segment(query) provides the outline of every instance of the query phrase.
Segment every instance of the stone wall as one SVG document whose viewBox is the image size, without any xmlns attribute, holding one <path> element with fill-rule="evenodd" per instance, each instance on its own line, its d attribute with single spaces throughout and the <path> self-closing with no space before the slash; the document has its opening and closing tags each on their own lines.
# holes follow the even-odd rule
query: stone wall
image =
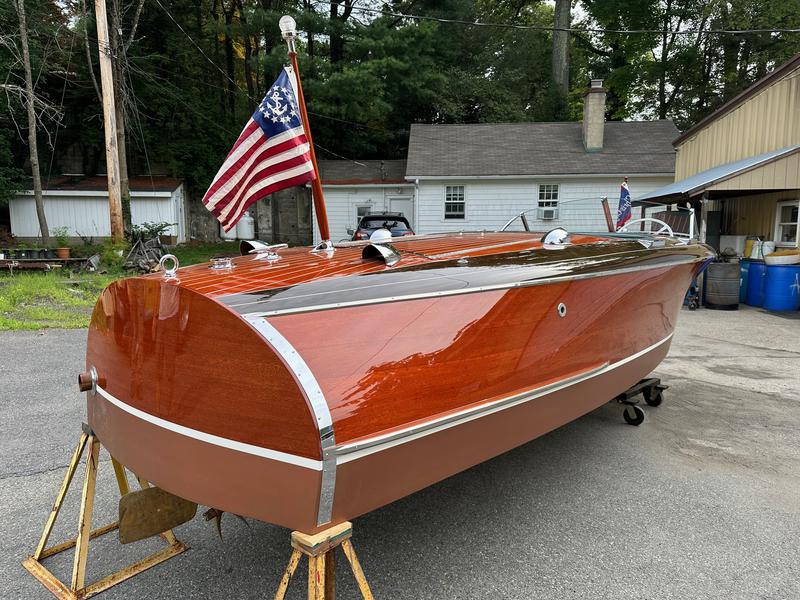
<svg viewBox="0 0 800 600">
<path fill-rule="evenodd" d="M 275 193 L 253 204 L 249 209 L 256 222 L 256 238 L 273 243 L 288 243 L 292 245 L 308 245 L 312 244 L 311 197 L 310 189 L 303 187 L 292 187 Z M 199 196 L 193 193 L 191 198 L 187 194 L 190 239 L 198 241 L 211 242 L 219 240 L 219 226 L 217 220 L 202 204 Z"/>
</svg>

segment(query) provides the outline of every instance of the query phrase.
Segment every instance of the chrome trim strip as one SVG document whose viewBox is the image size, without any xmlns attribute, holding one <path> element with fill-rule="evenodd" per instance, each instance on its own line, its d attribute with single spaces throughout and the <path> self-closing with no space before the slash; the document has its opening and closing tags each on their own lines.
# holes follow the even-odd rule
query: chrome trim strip
<svg viewBox="0 0 800 600">
<path fill-rule="evenodd" d="M 157 426 L 171 431 L 181 435 L 214 445 L 241 452 L 306 468 L 321 471 L 324 464 L 320 461 L 261 447 L 218 436 L 180 425 L 145 412 L 127 404 L 111 394 L 98 384 L 95 389 L 96 393 L 115 406 L 133 416 Z"/>
<path fill-rule="evenodd" d="M 335 439 L 331 414 L 324 395 L 314 375 L 304 360 L 287 339 L 270 323 L 262 317 L 255 315 L 245 315 L 244 319 L 262 336 L 287 364 L 310 403 L 318 427 L 322 457 L 321 466 L 322 474 L 317 524 L 322 525 L 331 521 L 332 514 L 336 473 Z"/>
<path fill-rule="evenodd" d="M 242 316 L 248 319 L 270 317 L 321 311 L 352 307 L 450 296 L 511 289 L 532 287 L 568 281 L 575 281 L 599 277 L 643 271 L 699 262 L 695 257 L 682 257 L 672 261 L 654 264 L 629 267 L 597 272 L 550 277 L 527 281 L 504 284 L 489 285 L 472 288 L 464 288 L 436 292 L 412 294 L 401 296 L 389 296 L 382 298 L 335 303 L 278 310 L 248 313 Z"/>
<path fill-rule="evenodd" d="M 674 334 L 671 333 L 662 340 L 626 358 L 614 363 L 608 363 L 571 377 L 524 392 L 454 413 L 414 426 L 349 444 L 344 444 L 336 449 L 337 463 L 341 464 L 364 457 L 419 438 L 507 409 L 585 381 L 615 369 L 655 349 L 670 340 Z"/>
</svg>

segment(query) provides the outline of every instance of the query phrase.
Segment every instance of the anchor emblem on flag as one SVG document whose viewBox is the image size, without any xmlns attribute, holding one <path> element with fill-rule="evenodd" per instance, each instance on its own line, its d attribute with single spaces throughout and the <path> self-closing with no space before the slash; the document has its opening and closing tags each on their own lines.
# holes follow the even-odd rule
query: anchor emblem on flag
<svg viewBox="0 0 800 600">
<path fill-rule="evenodd" d="M 275 88 L 272 94 L 269 98 L 275 103 L 273 105 L 266 103 L 267 108 L 274 114 L 278 116 L 282 116 L 286 111 L 288 109 L 288 105 L 282 104 L 281 103 L 282 98 L 278 90 Z"/>
</svg>

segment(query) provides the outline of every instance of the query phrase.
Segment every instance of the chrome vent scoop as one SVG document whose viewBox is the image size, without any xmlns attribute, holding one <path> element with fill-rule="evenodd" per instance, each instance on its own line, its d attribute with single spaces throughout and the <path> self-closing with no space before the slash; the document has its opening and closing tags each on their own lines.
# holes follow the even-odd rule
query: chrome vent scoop
<svg viewBox="0 0 800 600">
<path fill-rule="evenodd" d="M 390 231 L 382 228 L 373 232 L 370 237 L 370 244 L 364 247 L 362 254 L 362 259 L 367 259 L 378 258 L 384 261 L 387 266 L 392 266 L 399 262 L 401 255 L 395 248 L 388 243 L 392 240 L 392 235 Z"/>
</svg>

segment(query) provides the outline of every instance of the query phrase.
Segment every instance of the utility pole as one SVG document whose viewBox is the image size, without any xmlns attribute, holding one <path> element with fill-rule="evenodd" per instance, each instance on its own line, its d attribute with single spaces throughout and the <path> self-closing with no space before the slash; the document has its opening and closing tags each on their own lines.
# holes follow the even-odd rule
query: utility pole
<svg viewBox="0 0 800 600">
<path fill-rule="evenodd" d="M 25 83 L 28 126 L 29 154 L 33 181 L 35 205 L 43 244 L 47 245 L 49 241 L 49 230 L 45 215 L 38 155 L 37 136 L 37 126 L 35 108 L 35 95 L 33 85 L 27 30 L 27 24 L 24 4 L 24 0 L 17 0 L 16 7 L 18 13 L 25 74 Z"/>
<path fill-rule="evenodd" d="M 554 29 L 552 39 L 552 80 L 563 104 L 562 109 L 566 106 L 566 99 L 569 89 L 569 31 L 563 31 L 571 26 L 571 0 L 556 0 L 554 10 Z"/>
<path fill-rule="evenodd" d="M 113 76 L 113 68 L 111 56 L 111 48 L 107 23 L 106 4 L 105 0 L 95 0 L 96 19 L 101 77 L 102 102 L 103 106 L 106 155 L 111 233 L 113 242 L 121 242 L 124 237 L 124 226 L 122 213 L 119 158 L 117 143 L 117 134 Z"/>
</svg>

